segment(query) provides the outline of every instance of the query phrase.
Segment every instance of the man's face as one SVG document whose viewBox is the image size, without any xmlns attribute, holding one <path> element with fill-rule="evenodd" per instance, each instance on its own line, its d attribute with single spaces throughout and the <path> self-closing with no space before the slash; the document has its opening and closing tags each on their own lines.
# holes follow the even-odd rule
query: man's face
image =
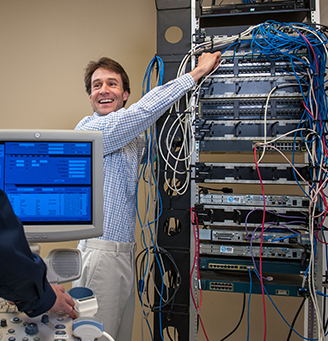
<svg viewBox="0 0 328 341">
<path fill-rule="evenodd" d="M 98 68 L 93 74 L 91 80 L 91 93 L 89 97 L 92 106 L 94 111 L 95 112 L 102 116 L 118 110 L 123 107 L 123 102 L 127 100 L 129 96 L 128 92 L 123 90 L 123 82 L 120 74 L 103 68 Z"/>
</svg>

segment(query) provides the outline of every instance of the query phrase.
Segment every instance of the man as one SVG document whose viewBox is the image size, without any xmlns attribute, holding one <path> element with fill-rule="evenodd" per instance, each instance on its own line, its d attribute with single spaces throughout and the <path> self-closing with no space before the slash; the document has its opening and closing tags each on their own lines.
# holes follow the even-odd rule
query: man
<svg viewBox="0 0 328 341">
<path fill-rule="evenodd" d="M 29 317 L 34 317 L 48 311 L 64 311 L 73 318 L 77 317 L 74 311 L 74 302 L 61 285 L 50 285 L 46 278 L 46 266 L 40 257 L 32 253 L 26 239 L 21 221 L 14 213 L 6 194 L 0 189 L 0 248 L 1 252 L 0 263 L 0 297 L 15 303 L 19 311 L 25 312 Z"/>
<path fill-rule="evenodd" d="M 138 170 L 145 144 L 140 135 L 150 126 L 179 99 L 195 86 L 196 82 L 219 64 L 220 52 L 203 54 L 199 57 L 197 67 L 189 73 L 162 86 L 156 87 L 127 109 L 123 108 L 130 94 L 129 79 L 126 73 L 120 64 L 108 58 L 102 58 L 97 62 L 90 62 L 86 68 L 85 77 L 85 86 L 94 112 L 93 116 L 88 116 L 81 120 L 75 128 L 79 130 L 98 130 L 103 132 L 104 168 L 104 231 L 103 236 L 97 239 L 89 239 L 80 242 L 78 247 L 82 253 L 82 274 L 80 280 L 76 281 L 73 285 L 90 287 L 94 292 L 98 300 L 98 312 L 96 316 L 104 322 L 104 329 L 117 341 L 126 341 L 131 340 L 134 310 L 134 262 L 136 199 L 135 191 L 138 175 Z"/>
</svg>

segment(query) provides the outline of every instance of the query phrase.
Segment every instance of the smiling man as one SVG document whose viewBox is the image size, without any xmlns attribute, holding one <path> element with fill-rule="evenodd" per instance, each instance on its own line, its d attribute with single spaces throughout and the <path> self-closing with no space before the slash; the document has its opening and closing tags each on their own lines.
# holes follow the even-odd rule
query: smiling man
<svg viewBox="0 0 328 341">
<path fill-rule="evenodd" d="M 120 74 L 102 67 L 100 67 L 92 73 L 91 82 L 91 86 L 90 101 L 92 105 L 94 111 L 100 115 L 106 115 L 112 111 L 116 111 L 123 107 L 129 96 L 130 92 L 131 91 L 123 88 L 123 82 Z"/>
<path fill-rule="evenodd" d="M 96 316 L 104 322 L 104 329 L 117 341 L 131 341 L 133 323 L 135 295 L 134 290 L 134 260 L 135 238 L 136 200 L 135 190 L 138 179 L 138 170 L 145 147 L 145 140 L 140 135 L 150 126 L 179 99 L 195 86 L 196 82 L 219 64 L 220 52 L 202 54 L 199 58 L 197 67 L 187 74 L 152 90 L 127 109 L 124 108 L 130 93 L 129 78 L 121 65 L 109 58 L 102 58 L 96 62 L 90 62 L 87 66 L 84 79 L 86 90 L 89 95 L 94 114 L 83 118 L 75 128 L 79 130 L 94 130 L 103 131 L 104 190 L 104 208 L 103 235 L 99 238 L 80 241 L 78 247 L 82 253 L 82 274 L 80 279 L 73 284 L 77 286 L 86 286 L 93 290 L 98 300 L 98 312 Z"/>
</svg>

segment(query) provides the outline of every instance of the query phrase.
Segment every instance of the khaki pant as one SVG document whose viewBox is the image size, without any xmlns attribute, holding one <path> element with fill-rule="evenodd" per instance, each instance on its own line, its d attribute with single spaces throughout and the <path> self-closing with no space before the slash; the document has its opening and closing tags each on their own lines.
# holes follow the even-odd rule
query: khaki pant
<svg viewBox="0 0 328 341">
<path fill-rule="evenodd" d="M 132 336 L 135 300 L 135 243 L 121 243 L 109 241 L 93 239 L 79 241 L 78 249 L 80 249 L 82 254 L 82 271 L 80 279 L 73 282 L 73 286 L 80 286 L 87 287 L 93 290 L 97 299 L 98 305 L 98 311 L 95 316 L 103 321 L 104 325 L 104 330 L 113 337 L 115 341 L 127 341 L 131 340 Z M 107 340 L 104 336 L 100 340 Z"/>
</svg>

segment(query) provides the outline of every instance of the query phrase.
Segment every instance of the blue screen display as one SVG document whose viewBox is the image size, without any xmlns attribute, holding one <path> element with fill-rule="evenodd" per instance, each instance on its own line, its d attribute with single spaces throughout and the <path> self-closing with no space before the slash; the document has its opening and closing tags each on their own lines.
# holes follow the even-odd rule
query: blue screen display
<svg viewBox="0 0 328 341">
<path fill-rule="evenodd" d="M 41 224 L 70 223 L 87 224 L 91 222 L 92 218 L 92 142 L 35 142 L 11 141 L 9 142 L 0 142 L 0 186 L 6 193 L 16 214 L 24 224 Z"/>
</svg>

